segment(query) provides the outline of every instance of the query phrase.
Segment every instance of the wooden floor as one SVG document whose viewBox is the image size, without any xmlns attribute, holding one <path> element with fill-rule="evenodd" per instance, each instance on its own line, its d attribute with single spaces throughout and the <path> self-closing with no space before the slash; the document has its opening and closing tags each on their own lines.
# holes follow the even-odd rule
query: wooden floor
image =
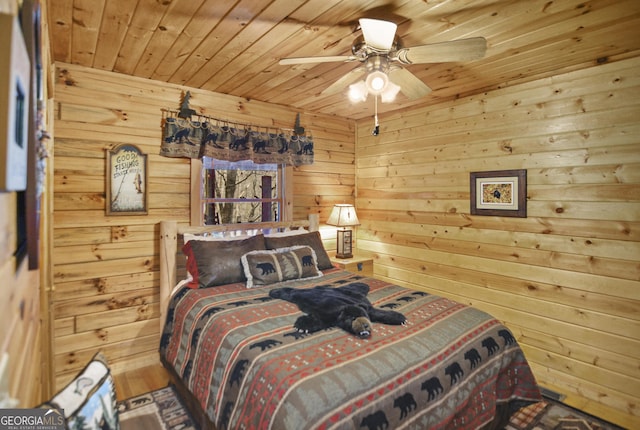
<svg viewBox="0 0 640 430">
<path fill-rule="evenodd" d="M 126 399 L 165 387 L 169 384 L 170 378 L 167 372 L 161 364 L 157 364 L 123 373 L 114 375 L 117 397 L 118 401 Z"/>
</svg>

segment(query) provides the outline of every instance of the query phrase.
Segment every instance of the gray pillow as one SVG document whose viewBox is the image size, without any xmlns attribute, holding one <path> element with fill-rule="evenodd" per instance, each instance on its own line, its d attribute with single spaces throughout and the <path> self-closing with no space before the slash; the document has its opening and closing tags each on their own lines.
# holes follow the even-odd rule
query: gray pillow
<svg viewBox="0 0 640 430">
<path fill-rule="evenodd" d="M 311 247 L 314 251 L 316 255 L 319 269 L 324 270 L 332 268 L 333 266 L 322 242 L 321 236 L 318 231 L 303 234 L 281 237 L 265 237 L 266 248 L 269 249 L 285 248 L 297 245 L 303 245 Z"/>
<path fill-rule="evenodd" d="M 241 261 L 243 255 L 254 250 L 265 250 L 264 236 L 260 234 L 255 236 L 237 240 L 209 241 L 202 241 L 190 240 L 183 247 L 183 252 L 187 257 L 187 269 L 194 279 L 188 286 L 192 288 L 210 287 L 246 281 Z"/>
</svg>

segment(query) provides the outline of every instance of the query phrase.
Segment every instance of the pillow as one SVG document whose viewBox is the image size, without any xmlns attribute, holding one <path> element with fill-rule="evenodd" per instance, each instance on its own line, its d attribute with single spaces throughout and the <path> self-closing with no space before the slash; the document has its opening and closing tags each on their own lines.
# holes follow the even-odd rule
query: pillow
<svg viewBox="0 0 640 430">
<path fill-rule="evenodd" d="M 318 269 L 316 255 L 312 248 L 308 246 L 295 246 L 287 248 L 282 248 L 273 250 L 253 251 L 243 255 L 241 259 L 247 281 L 247 288 L 266 285 L 289 280 L 307 278 L 315 278 L 323 276 L 322 272 Z"/>
<path fill-rule="evenodd" d="M 265 233 L 265 237 L 282 237 L 299 235 L 308 233 L 308 230 L 304 229 L 305 228 L 300 228 L 298 229 L 287 229 L 283 231 L 276 231 L 272 233 Z"/>
<path fill-rule="evenodd" d="M 80 373 L 64 388 L 49 401 L 42 404 L 39 408 L 57 408 L 64 411 L 67 429 L 84 428 L 90 429 L 113 428 L 119 428 L 119 420 L 114 381 L 107 363 L 106 359 L 102 353 L 98 352 Z"/>
<path fill-rule="evenodd" d="M 332 268 L 333 266 L 323 244 L 319 231 L 296 235 L 281 237 L 273 237 L 265 236 L 266 249 L 273 249 L 290 247 L 296 245 L 303 245 L 310 246 L 314 251 L 316 255 L 319 269 L 324 270 Z"/>
<path fill-rule="evenodd" d="M 184 244 L 191 240 L 208 241 L 212 241 L 227 240 L 230 238 L 226 238 L 223 233 L 218 232 L 214 233 L 202 235 L 187 233 L 183 233 L 183 238 Z"/>
<path fill-rule="evenodd" d="M 186 243 L 191 240 L 209 241 L 232 240 L 236 240 L 241 238 L 245 238 L 259 234 L 259 230 L 253 229 L 254 230 L 230 231 L 210 232 L 201 234 L 185 233 L 183 235 L 183 242 Z M 275 231 L 272 233 L 264 233 L 265 237 L 280 237 L 296 235 L 308 233 L 308 229 L 300 228 L 298 229 L 287 229 L 283 231 Z"/>
<path fill-rule="evenodd" d="M 231 231 L 212 232 L 201 234 L 183 233 L 183 242 L 186 243 L 191 240 L 210 241 L 225 241 L 243 239 L 257 235 L 259 231 L 254 229 L 255 230 Z"/>
<path fill-rule="evenodd" d="M 187 258 L 187 270 L 194 279 L 187 285 L 191 288 L 209 287 L 246 281 L 240 258 L 249 251 L 265 249 L 264 237 L 262 234 L 237 240 L 208 241 L 191 240 L 184 245 L 182 249 Z"/>
</svg>

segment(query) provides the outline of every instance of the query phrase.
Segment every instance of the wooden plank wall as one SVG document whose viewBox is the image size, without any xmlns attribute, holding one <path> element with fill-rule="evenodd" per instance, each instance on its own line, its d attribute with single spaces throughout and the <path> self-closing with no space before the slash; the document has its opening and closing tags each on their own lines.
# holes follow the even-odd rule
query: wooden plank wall
<svg viewBox="0 0 640 430">
<path fill-rule="evenodd" d="M 168 219 L 187 224 L 190 217 L 190 160 L 160 157 L 162 109 L 179 109 L 183 90 L 191 90 L 190 106 L 204 115 L 258 125 L 292 128 L 297 112 L 281 106 L 252 101 L 66 64 L 58 64 L 55 84 L 54 203 L 52 272 L 55 291 L 52 297 L 52 309 L 54 316 L 54 347 L 56 383 L 58 387 L 66 383 L 99 349 L 104 352 L 116 373 L 158 362 L 159 271 L 158 254 L 159 220 Z M 301 124 L 313 135 L 315 144 L 315 164 L 294 169 L 294 217 L 306 218 L 308 213 L 319 213 L 321 221 L 326 219 L 333 204 L 353 200 L 355 186 L 354 149 L 355 122 L 301 112 Z M 144 216 L 105 216 L 105 151 L 119 143 L 137 144 L 149 157 L 149 214 Z"/>
<path fill-rule="evenodd" d="M 640 200 L 640 57 L 603 65 L 440 104 L 381 116 L 381 135 L 371 136 L 372 119 L 358 121 L 356 148 L 357 211 L 362 224 L 357 231 L 359 252 L 374 257 L 376 276 L 449 297 L 482 308 L 505 322 L 516 334 L 541 384 L 570 396 L 567 401 L 630 428 L 640 428 Z M 504 169 L 528 169 L 527 218 L 470 216 L 469 172 Z"/>
<path fill-rule="evenodd" d="M 13 254 L 16 246 L 16 192 L 1 192 L 0 197 L 0 271 L 0 292 L 3 298 L 0 307 L 0 356 L 4 353 L 9 354 L 9 392 L 12 398 L 19 400 L 20 407 L 30 407 L 39 402 L 41 397 L 41 365 L 42 361 L 41 342 L 40 304 L 40 274 L 38 270 L 28 271 L 28 259 L 24 259 L 19 266 Z"/>
</svg>

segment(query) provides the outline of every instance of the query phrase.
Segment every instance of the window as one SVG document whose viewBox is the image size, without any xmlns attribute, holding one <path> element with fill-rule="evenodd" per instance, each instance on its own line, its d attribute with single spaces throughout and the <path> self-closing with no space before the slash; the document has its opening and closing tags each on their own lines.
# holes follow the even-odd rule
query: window
<svg viewBox="0 0 640 430">
<path fill-rule="evenodd" d="M 201 162 L 200 173 L 200 197 L 198 207 L 199 225 L 278 221 L 288 218 L 282 213 L 285 206 L 285 181 L 284 176 L 285 166 L 276 164 L 256 164 L 249 160 L 233 162 L 204 157 Z"/>
</svg>

